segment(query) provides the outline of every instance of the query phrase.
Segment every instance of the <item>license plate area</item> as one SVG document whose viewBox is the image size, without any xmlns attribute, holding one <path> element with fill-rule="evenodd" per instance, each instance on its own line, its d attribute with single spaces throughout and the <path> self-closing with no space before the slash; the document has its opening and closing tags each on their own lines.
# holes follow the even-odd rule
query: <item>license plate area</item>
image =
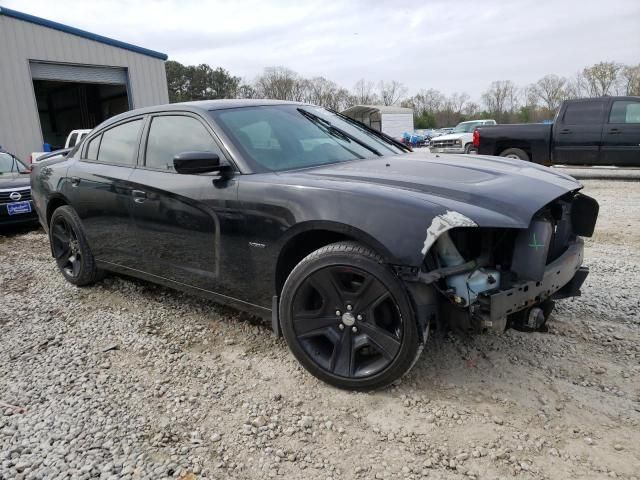
<svg viewBox="0 0 640 480">
<path fill-rule="evenodd" d="M 9 215 L 16 215 L 28 213 L 32 211 L 31 205 L 29 201 L 24 201 L 20 202 L 16 202 L 7 204 L 7 211 Z"/>
</svg>

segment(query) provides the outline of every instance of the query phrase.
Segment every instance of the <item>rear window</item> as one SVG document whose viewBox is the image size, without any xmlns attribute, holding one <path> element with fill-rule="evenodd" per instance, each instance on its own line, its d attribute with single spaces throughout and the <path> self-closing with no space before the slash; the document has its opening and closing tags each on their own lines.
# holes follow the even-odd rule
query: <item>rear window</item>
<svg viewBox="0 0 640 480">
<path fill-rule="evenodd" d="M 89 143 L 87 148 L 85 157 L 84 158 L 93 160 L 97 160 L 98 151 L 100 143 L 101 135 L 97 135 L 99 136 L 94 137 Z"/>
<path fill-rule="evenodd" d="M 69 138 L 68 147 L 73 147 L 76 145 L 77 135 L 78 135 L 77 133 L 73 133 Z"/>
<path fill-rule="evenodd" d="M 141 118 L 127 123 L 122 124 L 105 131 L 102 135 L 102 139 L 98 151 L 97 160 L 101 162 L 126 165 L 132 165 L 135 163 L 138 145 L 138 138 L 143 122 Z"/>
<path fill-rule="evenodd" d="M 609 123 L 619 123 L 636 124 L 640 123 L 640 102 L 630 101 L 614 101 L 609 118 Z"/>
<path fill-rule="evenodd" d="M 597 124 L 602 122 L 603 102 L 594 102 L 590 101 L 588 102 L 576 102 L 568 104 L 563 117 L 563 123 L 570 125 L 593 124 Z"/>
</svg>

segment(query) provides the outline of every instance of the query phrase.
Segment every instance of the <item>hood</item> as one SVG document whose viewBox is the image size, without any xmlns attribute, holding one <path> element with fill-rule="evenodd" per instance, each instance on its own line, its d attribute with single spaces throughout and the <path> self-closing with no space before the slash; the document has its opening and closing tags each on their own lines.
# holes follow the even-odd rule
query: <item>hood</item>
<svg viewBox="0 0 640 480">
<path fill-rule="evenodd" d="M 459 155 L 440 156 L 428 153 L 415 152 L 406 154 L 375 159 L 341 163 L 297 172 L 296 176 L 301 175 L 315 179 L 331 180 L 334 188 L 347 189 L 352 191 L 383 194 L 383 190 L 392 189 L 442 207 L 443 211 L 449 210 L 461 213 L 475 221 L 479 226 L 494 227 L 527 228 L 534 214 L 548 203 L 569 192 L 579 190 L 583 186 L 570 176 L 533 163 L 499 157 Z"/>
<path fill-rule="evenodd" d="M 30 186 L 30 175 L 25 173 L 26 174 L 12 173 L 5 173 L 0 175 L 0 190 L 3 190 L 15 188 L 22 188 Z"/>
<path fill-rule="evenodd" d="M 466 136 L 472 136 L 472 133 L 451 133 L 449 134 L 448 134 L 436 137 L 433 138 L 432 141 L 447 140 L 455 140 L 464 138 Z"/>
</svg>

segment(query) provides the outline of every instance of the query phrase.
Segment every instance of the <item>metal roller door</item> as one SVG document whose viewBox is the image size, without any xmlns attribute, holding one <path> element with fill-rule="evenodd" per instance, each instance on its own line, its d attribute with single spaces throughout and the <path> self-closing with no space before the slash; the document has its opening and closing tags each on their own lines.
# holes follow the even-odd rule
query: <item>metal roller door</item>
<svg viewBox="0 0 640 480">
<path fill-rule="evenodd" d="M 34 80 L 46 80 L 72 82 L 110 84 L 123 85 L 127 85 L 127 72 L 125 68 L 86 66 L 82 66 L 66 64 L 37 62 L 30 62 L 31 75 Z"/>
</svg>

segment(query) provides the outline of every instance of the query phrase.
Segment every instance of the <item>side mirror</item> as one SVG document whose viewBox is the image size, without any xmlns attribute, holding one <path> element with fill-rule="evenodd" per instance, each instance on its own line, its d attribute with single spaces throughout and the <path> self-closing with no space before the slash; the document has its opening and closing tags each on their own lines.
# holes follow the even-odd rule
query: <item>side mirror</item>
<svg viewBox="0 0 640 480">
<path fill-rule="evenodd" d="M 196 174 L 213 172 L 222 170 L 225 166 L 221 163 L 219 155 L 211 152 L 182 152 L 173 157 L 173 164 L 176 172 L 182 174 Z"/>
</svg>

